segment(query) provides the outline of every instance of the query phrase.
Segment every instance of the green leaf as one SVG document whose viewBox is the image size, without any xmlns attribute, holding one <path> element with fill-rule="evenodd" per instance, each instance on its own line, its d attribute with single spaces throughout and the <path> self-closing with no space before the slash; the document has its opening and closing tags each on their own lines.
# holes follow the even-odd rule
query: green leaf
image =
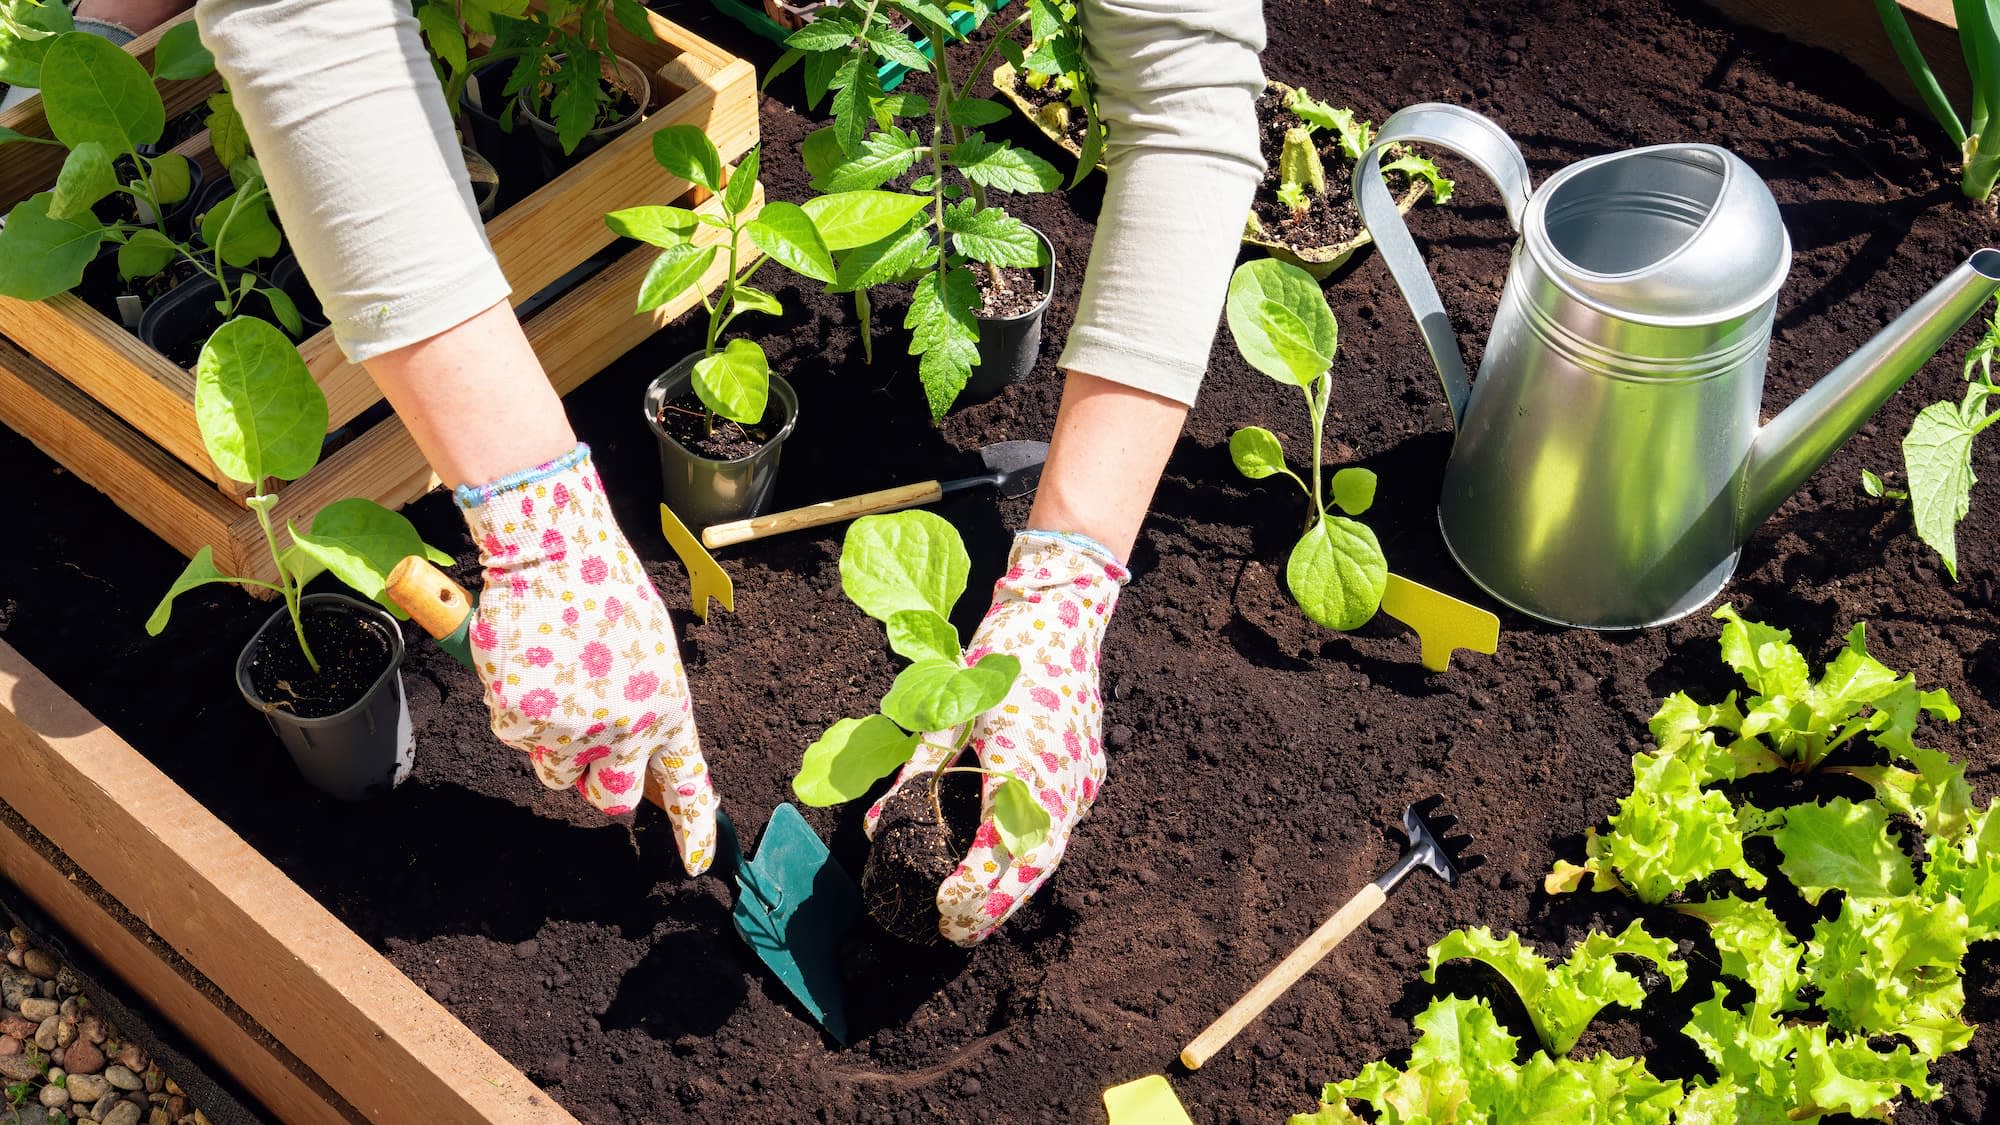
<svg viewBox="0 0 2000 1125">
<path fill-rule="evenodd" d="M 350 497 L 325 506 L 313 517 L 311 535 L 302 535 L 295 526 L 289 529 L 293 545 L 343 582 L 402 618 L 404 612 L 383 592 L 389 574 L 404 558 L 414 555 L 436 557 L 438 553 L 426 545 L 409 519 L 370 500 Z"/>
<path fill-rule="evenodd" d="M 738 338 L 729 341 L 722 351 L 705 356 L 694 364 L 692 378 L 693 389 L 704 404 L 715 413 L 744 425 L 753 425 L 762 419 L 767 405 L 770 381 L 768 361 L 762 347 L 754 341 Z"/>
<path fill-rule="evenodd" d="M 866 39 L 870 47 L 885 60 L 921 73 L 929 73 L 932 61 L 901 32 L 881 25 L 871 24 L 866 33 Z"/>
<path fill-rule="evenodd" d="M 1805 975 L 1800 965 L 1806 951 L 1764 902 L 1725 897 L 1677 906 L 1679 912 L 1700 918 L 1709 925 L 1711 937 L 1719 954 L 1722 971 L 1750 985 L 1758 1005 L 1767 1011 L 1782 1012 L 1806 1007 L 1796 996 Z"/>
<path fill-rule="evenodd" d="M 1949 896 L 1958 900 L 1967 915 L 1970 941 L 2000 939 L 2000 811 L 2000 801 L 1995 801 L 1979 814 L 1968 817 L 1963 828 L 1949 836 L 1934 835 L 1926 841 L 1927 855 L 1922 894 L 1935 902 Z"/>
<path fill-rule="evenodd" d="M 42 102 L 52 134 L 72 149 L 86 141 L 96 141 L 115 154 L 129 153 L 161 139 L 165 122 L 164 106 L 143 63 L 107 40 L 85 32 L 70 32 L 53 39 L 43 60 Z"/>
<path fill-rule="evenodd" d="M 1872 899 L 1848 895 L 1837 918 L 1817 923 L 1808 949 L 1810 981 L 1821 989 L 1819 1003 L 1839 1030 L 1869 1035 L 1905 1034 L 1927 1057 L 1962 1047 L 1972 1032 L 1958 1018 L 1965 1002 L 1960 974 L 1969 939 L 1969 920 L 1963 905 L 1949 895 L 1933 900 L 1918 896 Z"/>
<path fill-rule="evenodd" d="M 930 512 L 912 510 L 889 514 L 864 516 L 851 524 L 845 536 L 839 563 L 843 593 L 866 614 L 886 624 L 897 613 L 923 609 L 945 619 L 964 590 L 971 565 L 959 534 L 948 522 Z"/>
<path fill-rule="evenodd" d="M 915 134 L 894 125 L 869 134 L 859 144 L 859 151 L 851 158 L 844 157 L 821 177 L 816 178 L 827 190 L 842 192 L 877 188 L 907 171 L 927 149 Z"/>
<path fill-rule="evenodd" d="M 751 240 L 765 254 L 797 274 L 830 284 L 836 278 L 833 259 L 812 218 L 798 205 L 782 201 L 768 202 L 747 228 Z"/>
<path fill-rule="evenodd" d="M 658 308 L 700 281 L 717 257 L 720 248 L 713 245 L 698 247 L 685 243 L 665 246 L 643 277 L 634 312 L 643 313 Z"/>
<path fill-rule="evenodd" d="M 686 208 L 658 205 L 643 205 L 606 213 L 605 220 L 607 226 L 621 236 L 635 239 L 662 248 L 684 244 L 698 224 L 697 213 Z"/>
<path fill-rule="evenodd" d="M 84 270 L 96 255 L 106 232 L 95 215 L 88 212 L 64 221 L 49 217 L 53 192 L 41 192 L 14 206 L 0 230 L 0 294 L 24 301 L 40 301 L 74 288 L 81 280 Z"/>
<path fill-rule="evenodd" d="M 858 35 L 858 27 L 850 20 L 835 13 L 818 17 L 790 34 L 782 43 L 786 48 L 810 52 L 836 51 L 848 47 Z"/>
<path fill-rule="evenodd" d="M 1348 515 L 1358 517 L 1372 506 L 1377 489 L 1377 475 L 1371 470 L 1350 467 L 1338 470 L 1333 475 L 1331 484 L 1335 504 Z"/>
<path fill-rule="evenodd" d="M 996 266 L 1023 268 L 1033 268 L 1043 264 L 1044 252 L 1041 240 L 1030 227 L 996 207 L 980 208 L 974 200 L 968 198 L 948 207 L 944 216 L 944 229 L 951 234 L 955 248 L 967 257 Z"/>
<path fill-rule="evenodd" d="M 209 208 L 201 221 L 201 237 L 210 247 L 216 247 L 226 264 L 241 268 L 277 252 L 282 242 L 282 234 L 271 220 L 267 196 L 258 184 L 235 191 Z"/>
<path fill-rule="evenodd" d="M 1009 654 L 989 653 L 970 668 L 955 660 L 922 660 L 907 666 L 898 676 L 881 702 L 881 713 L 913 733 L 950 731 L 1003 702 L 1019 672 L 1019 659 Z"/>
<path fill-rule="evenodd" d="M 1338 325 L 1317 282 L 1301 268 L 1268 257 L 1238 266 L 1230 280 L 1226 305 L 1227 320 L 1239 351 L 1249 364 L 1281 383 L 1309 387 L 1330 369 L 1337 348 Z"/>
<path fill-rule="evenodd" d="M 928 225 L 918 221 L 891 236 L 852 251 L 837 262 L 834 281 L 830 287 L 830 292 L 843 293 L 876 285 L 904 280 L 935 262 L 936 252 Z"/>
<path fill-rule="evenodd" d="M 120 280 L 130 281 L 137 278 L 154 276 L 166 268 L 180 251 L 178 245 L 156 229 L 144 227 L 134 232 L 119 249 L 117 257 Z"/>
<path fill-rule="evenodd" d="M 1005 119 L 1011 110 L 1002 103 L 987 98 L 958 98 L 951 101 L 948 111 L 948 118 L 952 124 L 965 128 L 980 128 Z"/>
<path fill-rule="evenodd" d="M 566 154 L 573 153 L 583 138 L 595 125 L 600 105 L 604 99 L 600 68 L 595 58 L 579 52 L 568 55 L 552 79 L 554 94 L 549 106 L 562 150 Z"/>
<path fill-rule="evenodd" d="M 1954 837 L 1966 828 L 1971 814 L 1972 792 L 1965 778 L 1965 767 L 1941 751 L 1913 747 L 1911 752 L 1898 755 L 1917 767 L 1913 770 L 1892 766 L 1851 767 L 1830 771 L 1855 776 L 1871 785 L 1886 809 L 1913 819 L 1928 835 L 1931 842 Z"/>
<path fill-rule="evenodd" d="M 89 140 L 70 150 L 59 172 L 48 210 L 49 219 L 66 220 L 89 213 L 94 205 L 118 188 L 118 180 L 113 168 L 111 155 L 102 144 Z"/>
<path fill-rule="evenodd" d="M 945 617 L 932 609 L 909 609 L 890 614 L 885 621 L 888 643 L 893 651 L 911 661 L 938 660 L 962 662 L 962 655 L 956 631 Z"/>
<path fill-rule="evenodd" d="M 1694 769 L 1682 758 L 1641 753 L 1633 757 L 1634 790 L 1621 800 L 1620 811 L 1608 819 L 1613 831 L 1604 838 L 1605 855 L 1629 889 L 1644 902 L 1657 903 L 1693 883 L 1721 871 L 1732 872 L 1753 888 L 1764 886 L 1764 877 L 1747 863 L 1734 809 L 1726 795 L 1703 790 Z"/>
<path fill-rule="evenodd" d="M 1229 451 L 1233 464 L 1242 475 L 1251 479 L 1262 479 L 1280 473 L 1289 473 L 1279 439 L 1273 433 L 1261 427 L 1250 426 L 1239 429 L 1232 434 L 1229 440 Z"/>
<path fill-rule="evenodd" d="M 215 63 L 212 55 L 201 42 L 196 24 L 192 20 L 171 26 L 163 33 L 156 46 L 154 57 L 154 75 L 156 79 L 183 80 L 198 78 L 213 72 Z"/>
<path fill-rule="evenodd" d="M 631 34 L 646 42 L 658 42 L 658 37 L 646 8 L 636 0 L 612 0 L 612 13 L 617 22 Z"/>
<path fill-rule="evenodd" d="M 304 327 L 303 320 L 293 299 L 281 289 L 274 287 L 260 287 L 254 290 L 265 298 L 280 326 L 292 337 L 302 336 Z"/>
<path fill-rule="evenodd" d="M 903 765 L 913 754 L 920 736 L 904 732 L 885 716 L 877 714 L 862 719 L 844 718 L 838 721 L 808 748 L 792 784 L 793 793 L 807 805 L 826 808 L 863 797 L 874 783 Z"/>
<path fill-rule="evenodd" d="M 843 152 L 850 155 L 857 153 L 868 126 L 873 120 L 872 108 L 883 95 L 876 70 L 873 66 L 863 66 L 858 55 L 841 65 L 833 81 L 835 91 L 830 109 L 834 121 L 834 131 Z"/>
<path fill-rule="evenodd" d="M 699 127 L 691 125 L 675 125 L 661 129 L 653 135 L 652 146 L 656 162 L 671 174 L 713 191 L 721 190 L 721 160 L 715 145 Z"/>
<path fill-rule="evenodd" d="M 441 59 L 453 73 L 467 70 L 467 43 L 457 20 L 444 3 L 427 3 L 417 11 L 418 20 L 433 55 Z"/>
<path fill-rule="evenodd" d="M 192 177 L 191 162 L 182 154 L 169 152 L 150 159 L 147 179 L 155 196 L 163 207 L 170 207 L 185 200 L 192 190 Z"/>
<path fill-rule="evenodd" d="M 991 814 L 1003 844 L 1011 856 L 1025 856 L 1048 838 L 1051 821 L 1048 812 L 1035 798 L 1028 785 L 1018 778 L 1009 776 L 992 791 Z"/>
<path fill-rule="evenodd" d="M 972 367 L 979 362 L 976 312 L 982 302 L 969 269 L 951 268 L 929 273 L 918 282 L 904 320 L 904 327 L 912 332 L 910 352 L 920 356 L 919 373 L 934 420 L 942 419 L 970 377 Z"/>
<path fill-rule="evenodd" d="M 1889 835 L 1887 811 L 1875 801 L 1856 803 L 1838 796 L 1824 804 L 1799 804 L 1782 810 L 1782 824 L 1770 833 L 1782 854 L 1781 868 L 1807 902 L 1816 905 L 1827 890 L 1845 890 L 1849 898 L 1878 898 L 1908 895 L 1915 886 L 1909 861 Z"/>
<path fill-rule="evenodd" d="M 832 126 L 825 126 L 808 134 L 800 146 L 801 158 L 810 177 L 812 188 L 823 191 L 828 190 L 828 180 L 846 158 Z"/>
<path fill-rule="evenodd" d="M 215 464 L 228 478 L 259 488 L 267 475 L 295 481 L 316 464 L 328 425 L 327 402 L 293 344 L 274 325 L 252 317 L 234 317 L 217 329 L 203 346 L 195 370 L 194 408 L 204 447 Z"/>
<path fill-rule="evenodd" d="M 1801 1105 L 1822 1113 L 1845 1113 L 1860 1117 L 1888 1120 L 1892 1103 L 1908 1087 L 1917 1097 L 1928 1100 L 1937 1094 L 1928 1081 L 1926 1060 L 1911 1054 L 1908 1046 L 1898 1046 L 1891 1052 L 1877 1051 L 1862 1039 L 1832 1039 L 1825 1024 L 1804 1026 L 1797 1037 L 1798 1048 L 1793 1062 L 1795 1097 Z"/>
<path fill-rule="evenodd" d="M 217 583 L 234 583 L 239 580 L 221 572 L 214 566 L 212 548 L 204 544 L 196 553 L 145 622 L 145 630 L 149 636 L 157 636 L 162 632 L 169 620 L 172 604 L 179 595 L 200 586 Z"/>
<path fill-rule="evenodd" d="M 1810 676 L 1805 658 L 1790 643 L 1790 632 L 1743 619 L 1732 604 L 1724 604 L 1712 616 L 1725 622 L 1719 637 L 1722 659 L 1739 674 L 1754 692 L 1765 695 L 1801 699 L 1808 693 Z"/>
<path fill-rule="evenodd" d="M 1942 402 L 1929 405 L 1918 414 L 1902 444 L 1915 526 L 1919 536 L 1937 552 L 1954 582 L 1957 578 L 1955 527 L 1969 513 L 1969 493 L 1977 479 L 1971 464 L 1972 443 L 1985 419 L 1984 399 L 1993 392 L 1983 383 L 1973 383 L 1960 404 Z"/>
<path fill-rule="evenodd" d="M 836 252 L 869 245 L 901 230 L 931 203 L 929 197 L 877 190 L 834 193 L 813 198 L 802 205 L 802 209 L 811 220 L 828 250 Z"/>
<path fill-rule="evenodd" d="M 74 24 L 67 4 L 45 0 L 0 0 L 0 83 L 33 88 L 42 86 L 41 70 L 47 49 L 61 33 L 74 31 Z"/>
<path fill-rule="evenodd" d="M 732 299 L 737 309 L 743 311 L 754 311 L 773 316 L 783 315 L 783 307 L 776 296 L 766 291 L 744 284 L 737 284 L 732 291 Z"/>
<path fill-rule="evenodd" d="M 1433 161 L 1422 156 L 1407 152 L 1401 156 L 1382 165 L 1383 173 L 1400 173 L 1416 181 L 1421 181 L 1429 185 L 1434 203 L 1441 205 L 1448 203 L 1453 195 L 1456 186 L 1451 179 L 1445 177 Z"/>
<path fill-rule="evenodd" d="M 816 110 L 820 102 L 836 81 L 844 81 L 852 76 L 852 58 L 844 53 L 818 52 L 807 54 L 804 60 L 803 77 L 807 100 L 807 109 Z M 831 125 L 826 130 L 837 139 L 839 135 Z"/>
<path fill-rule="evenodd" d="M 1379 609 L 1387 579 L 1386 561 L 1374 532 L 1367 526 L 1339 516 L 1327 516 L 1315 523 L 1292 550 L 1286 565 L 1286 584 L 1308 618 L 1330 629 L 1345 631 L 1356 629 L 1371 619 Z"/>
<path fill-rule="evenodd" d="M 877 107 L 877 120 L 885 129 L 892 122 L 894 118 L 928 116 L 931 111 L 930 101 L 916 94 L 904 91 L 884 95 Z M 889 115 L 890 121 L 883 121 L 881 116 L 885 113 Z"/>
<path fill-rule="evenodd" d="M 251 152 L 247 131 L 234 105 L 232 96 L 226 91 L 219 91 L 206 99 L 209 112 L 206 121 L 210 134 L 211 145 L 218 161 L 226 168 L 232 168 Z"/>
<path fill-rule="evenodd" d="M 728 183 L 722 194 L 724 211 L 732 215 L 740 215 L 749 205 L 756 189 L 760 160 L 760 149 L 753 147 L 741 159 L 736 169 L 730 173 Z"/>
<path fill-rule="evenodd" d="M 1593 930 L 1562 965 L 1551 968 L 1547 960 L 1521 942 L 1517 934 L 1499 940 L 1485 927 L 1454 931 L 1430 949 L 1424 980 L 1435 984 L 1437 967 L 1456 958 L 1469 958 L 1486 964 L 1500 974 L 1520 997 L 1544 1046 L 1555 1055 L 1567 1054 L 1591 1019 L 1608 1003 L 1637 1008 L 1646 996 L 1639 980 L 1615 964 L 1616 956 L 1633 956 L 1653 961 L 1676 989 L 1685 981 L 1686 966 L 1672 957 L 1673 943 L 1648 934 L 1636 920 L 1617 936 Z"/>
<path fill-rule="evenodd" d="M 981 133 L 973 132 L 952 148 L 950 162 L 970 181 L 990 189 L 1021 193 L 1052 191 L 1062 183 L 1062 176 L 1053 166 L 1040 157 L 1002 142 L 987 142 Z"/>
</svg>

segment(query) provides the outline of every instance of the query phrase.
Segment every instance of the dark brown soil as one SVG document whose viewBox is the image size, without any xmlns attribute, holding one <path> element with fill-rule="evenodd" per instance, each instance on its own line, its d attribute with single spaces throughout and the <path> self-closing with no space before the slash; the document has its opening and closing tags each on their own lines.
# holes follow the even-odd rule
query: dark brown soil
<svg viewBox="0 0 2000 1125">
<path fill-rule="evenodd" d="M 298 645 L 297 636 L 289 622 L 265 634 L 265 642 L 249 665 L 249 677 L 257 696 L 273 707 L 307 719 L 334 715 L 358 703 L 388 667 L 394 648 L 384 625 L 373 618 L 319 604 L 303 607 L 300 620 L 307 644 L 320 667 L 315 671 Z"/>
<path fill-rule="evenodd" d="M 993 281 L 994 268 L 979 264 L 973 268 L 982 298 L 982 306 L 978 315 L 989 320 L 1015 317 L 1031 312 L 1041 303 L 1043 294 L 1039 281 L 1039 271 L 1009 267 L 998 267 L 997 271 L 1005 288 L 996 287 Z"/>
<path fill-rule="evenodd" d="M 663 428 L 682 445 L 704 457 L 720 461 L 737 460 L 751 455 L 768 443 L 781 411 L 774 396 L 768 403 L 764 418 L 756 425 L 747 427 L 728 419 L 712 415 L 698 397 L 690 392 L 664 404 L 656 417 Z"/>
<path fill-rule="evenodd" d="M 995 939 L 970 954 L 916 950 L 863 925 L 846 948 L 852 1046 L 827 1042 L 732 932 L 724 883 L 681 876 L 662 816 L 611 823 L 536 782 L 524 758 L 492 741 L 472 674 L 413 639 L 405 670 L 419 746 L 414 774 L 388 798 L 352 807 L 313 794 L 229 683 L 238 648 L 270 609 L 226 588 L 187 594 L 166 636 L 146 639 L 140 625 L 183 561 L 20 440 L 0 435 L 19 535 L 0 556 L 0 632 L 585 1122 L 1095 1122 L 1105 1086 L 1165 1071 L 1197 1123 L 1273 1122 L 1312 1105 L 1321 1083 L 1410 1045 L 1426 946 L 1457 925 L 1514 929 L 1553 953 L 1594 925 L 1622 927 L 1634 910 L 1615 896 L 1543 896 L 1540 878 L 1617 805 L 1659 698 L 1678 688 L 1716 699 L 1731 687 L 1705 615 L 1633 634 L 1549 628 L 1506 613 L 1497 656 L 1460 655 L 1442 676 L 1419 670 L 1414 637 L 1385 621 L 1346 636 L 1311 627 L 1285 593 L 1280 571 L 1303 517 L 1296 491 L 1234 473 L 1226 438 L 1247 423 L 1296 429 L 1297 395 L 1245 366 L 1223 336 L 1131 562 L 1135 577 L 1105 639 L 1109 781 L 1052 881 Z M 1378 122 L 1401 104 L 1440 99 L 1479 108 L 1519 139 L 1537 182 L 1573 160 L 1629 146 L 1699 138 L 1730 147 L 1771 183 L 1797 254 L 1778 308 L 1764 404 L 1774 414 L 1997 231 L 1994 216 L 1959 197 L 1943 136 L 1839 58 L 1729 26 L 1681 0 L 1355 0 L 1336 9 L 1292 0 L 1271 6 L 1266 72 Z M 1907 512 L 1861 495 L 1858 472 L 1896 467 L 1899 439 L 1920 406 L 1958 394 L 1965 330 L 1750 540 L 1727 596 L 1751 617 L 1788 628 L 1815 662 L 1860 618 L 1879 657 L 1954 695 L 1965 716 L 1926 738 L 1964 759 L 1982 802 L 2000 793 L 2000 441 L 1983 444 L 1955 584 L 1911 532 Z M 675 619 L 716 781 L 750 847 L 807 745 L 838 717 L 869 714 L 896 672 L 879 628 L 841 598 L 834 526 L 730 549 L 737 612 Z M 987 441 L 1047 435 L 1063 382 L 1053 363 L 1071 323 L 1083 270 L 1064 270 L 1047 314 L 1048 345 L 1031 379 L 932 428 L 891 300 L 876 307 L 877 364 L 865 367 L 850 306 L 803 284 L 779 284 L 787 316 L 759 325 L 775 366 L 800 373 L 801 425 L 787 445 L 775 508 L 970 471 Z M 1369 520 L 1399 574 L 1481 602 L 1439 543 L 1434 510 L 1452 429 L 1420 335 L 1378 257 L 1366 254 L 1327 292 L 1343 328 L 1328 446 L 1382 480 Z M 1438 791 L 1490 861 L 1451 889 L 1420 877 L 1200 1072 L 1168 1071 L 1179 1048 L 1396 855 L 1401 807 Z M 682 322 L 569 397 L 626 527 L 669 601 L 685 604 L 687 581 L 657 531 L 657 449 L 636 405 L 656 371 L 696 346 L 700 325 Z M 1497 194 L 1464 163 L 1446 161 L 1460 196 L 1409 219 L 1474 365 L 1490 327 L 1512 245 Z M 1898 1109 L 1902 1125 L 1981 1123 L 2000 1111 L 2000 951 L 1988 942 L 1967 958 L 1967 1018 L 1982 1024 L 1970 1047 L 1933 1067 L 1942 1100 Z M 1581 1046 L 1644 1052 L 1662 1073 L 1691 1073 L 1684 992 L 1601 1017 Z M 996 576 L 1031 503 L 966 492 L 936 506 L 966 537 L 978 592 Z M 792 74 L 762 104 L 769 197 L 805 197 L 795 146 L 810 127 Z M 1070 194 L 1007 200 L 1070 261 L 1084 261 L 1101 190 L 1096 176 Z M 805 812 L 851 875 L 865 856 L 858 805 Z M 451 499 L 438 494 L 409 509 L 426 535 L 478 571 Z M 775 53 L 722 16 L 691 5 L 674 17 L 765 66 Z M 1060 157 L 1017 120 L 992 130 Z M 1492 980 L 1445 973 L 1440 984 L 1492 994 Z M 1671 931 L 1693 956 L 1707 949 L 1691 926 Z M 962 633 L 985 608 L 976 595 L 959 607 Z"/>
</svg>

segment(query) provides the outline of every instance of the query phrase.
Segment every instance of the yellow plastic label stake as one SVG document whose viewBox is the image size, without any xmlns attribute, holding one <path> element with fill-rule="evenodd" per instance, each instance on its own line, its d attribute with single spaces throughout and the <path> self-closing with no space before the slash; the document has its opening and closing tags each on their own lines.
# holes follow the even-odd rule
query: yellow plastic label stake
<svg viewBox="0 0 2000 1125">
<path fill-rule="evenodd" d="M 679 557 L 689 575 L 693 612 L 705 623 L 707 619 L 710 597 L 720 602 L 725 611 L 734 613 L 733 584 L 728 575 L 665 503 L 660 506 L 662 532 Z"/>
<path fill-rule="evenodd" d="M 1108 1089 L 1103 1092 L 1103 1099 L 1109 1115 L 1109 1125 L 1194 1125 L 1164 1076 L 1155 1074 Z"/>
<path fill-rule="evenodd" d="M 1446 672 L 1453 649 L 1463 648 L 1487 654 L 1496 653 L 1499 634 L 1499 620 L 1495 614 L 1395 574 L 1390 573 L 1381 604 L 1382 612 L 1406 624 L 1417 633 L 1420 641 L 1420 663 L 1431 672 Z"/>
</svg>

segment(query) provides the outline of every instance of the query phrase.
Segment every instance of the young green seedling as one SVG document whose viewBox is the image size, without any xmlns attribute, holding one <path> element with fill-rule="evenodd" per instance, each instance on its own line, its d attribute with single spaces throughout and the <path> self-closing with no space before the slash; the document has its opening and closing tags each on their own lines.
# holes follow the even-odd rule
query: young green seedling
<svg viewBox="0 0 2000 1125">
<path fill-rule="evenodd" d="M 2000 177 L 2000 31 L 1992 5 L 1975 0 L 1954 0 L 1952 7 L 1969 76 L 1972 99 L 1970 130 L 1960 121 L 1913 36 L 1897 0 L 1873 0 L 1892 46 L 1925 104 L 1962 155 L 1961 190 L 1968 199 L 1984 202 Z"/>
<path fill-rule="evenodd" d="M 587 132 L 606 124 L 614 98 L 604 85 L 615 64 L 610 42 L 611 20 L 648 42 L 657 40 L 645 8 L 636 0 L 551 0 L 535 5 L 526 0 L 426 0 L 415 10 L 454 114 L 460 97 L 476 69 L 512 60 L 513 65 L 501 92 L 507 103 L 495 112 L 503 129 L 511 130 L 516 107 L 523 105 L 555 126 L 563 153 L 573 153 Z M 472 56 L 468 45 L 481 40 L 491 40 L 484 53 Z"/>
<path fill-rule="evenodd" d="M 908 762 L 925 736 L 949 740 L 950 753 L 928 779 L 929 796 L 940 825 L 946 823 L 938 790 L 947 773 L 980 773 L 999 783 L 990 805 L 1001 839 L 1013 855 L 1023 855 L 1046 839 L 1051 819 L 1023 781 L 1010 774 L 973 765 L 953 765 L 969 745 L 974 719 L 1004 701 L 1020 671 L 1019 659 L 1009 654 L 985 653 L 969 666 L 948 615 L 964 588 L 970 565 L 960 537 L 949 523 L 930 512 L 909 511 L 860 518 L 847 531 L 840 560 L 843 592 L 867 614 L 884 624 L 891 649 L 912 662 L 899 673 L 874 715 L 839 720 L 806 750 L 792 790 L 806 804 L 823 807 L 859 799 L 877 782 Z"/>
<path fill-rule="evenodd" d="M 1332 390 L 1331 367 L 1337 345 L 1338 325 L 1316 281 L 1302 269 L 1272 258 L 1240 265 L 1230 280 L 1226 308 L 1229 326 L 1244 360 L 1282 384 L 1299 388 L 1305 397 L 1312 430 L 1311 484 L 1287 467 L 1281 443 L 1271 431 L 1255 426 L 1236 430 L 1229 442 L 1232 461 L 1244 476 L 1257 480 L 1281 473 L 1298 483 L 1309 499 L 1307 529 L 1287 560 L 1286 584 L 1310 620 L 1335 630 L 1353 630 L 1370 620 L 1380 606 L 1388 577 L 1386 561 L 1373 530 L 1355 520 L 1331 512 L 1322 480 L 1322 438 Z M 1371 471 L 1349 468 L 1333 474 L 1331 504 L 1350 515 L 1359 515 L 1372 504 L 1377 479 Z"/>
<path fill-rule="evenodd" d="M 183 592 L 211 583 L 230 583 L 269 591 L 284 597 L 302 653 L 315 673 L 321 668 L 305 637 L 300 602 L 304 585 L 325 570 L 402 618 L 403 612 L 383 594 L 387 575 L 406 556 L 419 553 L 442 565 L 452 558 L 425 544 L 406 518 L 366 499 L 352 498 L 332 502 L 315 514 L 310 535 L 287 523 L 290 546 L 281 546 L 270 515 L 279 497 L 264 490 L 266 479 L 297 480 L 317 464 L 327 428 L 328 403 L 292 343 L 274 327 L 256 318 L 238 317 L 227 322 L 205 343 L 196 367 L 194 406 L 204 448 L 224 475 L 250 486 L 257 493 L 244 501 L 256 514 L 279 579 L 276 583 L 224 574 L 214 566 L 212 547 L 202 546 L 145 623 L 148 635 L 158 635 L 166 626 L 174 600 Z"/>
<path fill-rule="evenodd" d="M 1970 492 L 1977 479 L 1971 464 L 1974 440 L 2000 417 L 2000 409 L 1988 409 L 1988 400 L 2000 392 L 1993 380 L 1993 358 L 2000 345 L 2000 311 L 1995 311 L 1981 339 L 1969 350 L 1962 369 L 1967 388 L 1960 402 L 1941 401 L 1920 410 L 1902 444 L 1908 489 L 1900 494 L 1885 488 L 1873 473 L 1863 472 L 1863 487 L 1869 494 L 1887 499 L 1909 498 L 1917 535 L 1936 551 L 1953 580 L 1957 580 L 1956 526 L 1970 511 Z"/>
</svg>

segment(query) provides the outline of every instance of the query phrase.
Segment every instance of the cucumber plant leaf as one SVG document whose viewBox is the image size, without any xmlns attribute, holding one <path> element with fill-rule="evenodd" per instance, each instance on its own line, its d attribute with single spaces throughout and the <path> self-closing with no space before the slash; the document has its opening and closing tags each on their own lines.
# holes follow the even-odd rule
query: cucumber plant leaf
<svg viewBox="0 0 2000 1125">
<path fill-rule="evenodd" d="M 1959 403 L 1935 402 L 1919 412 L 1902 444 L 1914 523 L 1919 536 L 1936 551 L 1953 580 L 1957 579 L 1955 528 L 1970 511 L 1970 491 L 1978 479 L 1972 467 L 1972 442 L 2000 413 L 1988 413 L 1985 402 L 1994 392 L 1993 385 L 1973 381 Z"/>
</svg>

